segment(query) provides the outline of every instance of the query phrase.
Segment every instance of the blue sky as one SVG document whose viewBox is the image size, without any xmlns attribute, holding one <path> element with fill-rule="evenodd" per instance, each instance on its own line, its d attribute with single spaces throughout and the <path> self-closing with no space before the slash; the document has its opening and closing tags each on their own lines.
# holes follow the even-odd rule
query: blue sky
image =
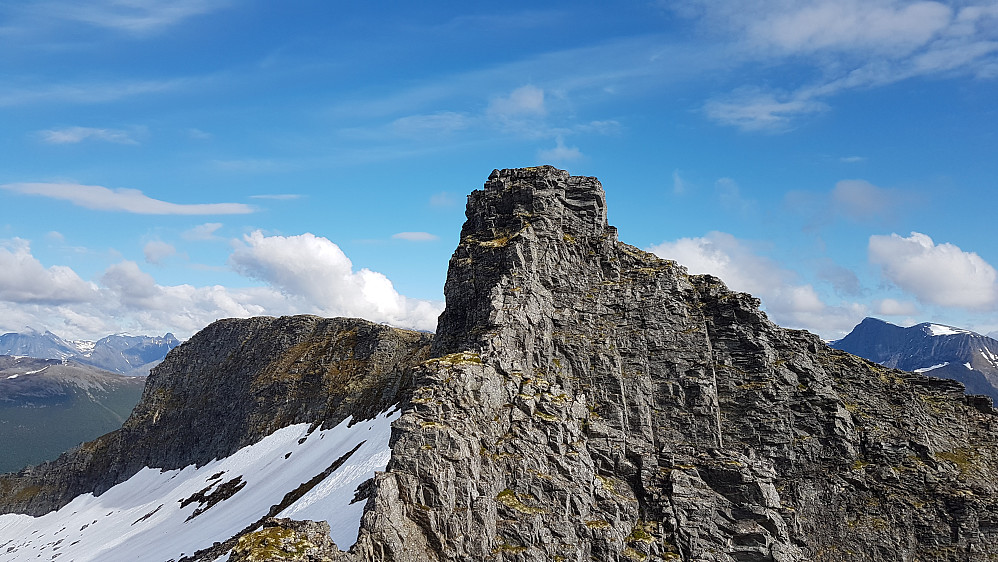
<svg viewBox="0 0 998 562">
<path fill-rule="evenodd" d="M 464 2 L 382 3 L 96 0 L 84 3 L 53 0 L 0 4 L 0 331 L 45 328 L 71 338 L 94 338 L 115 332 L 189 335 L 218 317 L 295 313 L 355 316 L 431 330 L 440 310 L 448 257 L 458 241 L 465 197 L 495 169 L 547 164 L 601 179 L 621 240 L 723 278 L 730 287 L 758 295 L 773 321 L 836 339 L 870 314 L 902 325 L 929 320 L 987 332 L 998 329 L 995 230 L 998 184 L 998 2 L 828 1 L 506 3 L 501 8 Z"/>
</svg>

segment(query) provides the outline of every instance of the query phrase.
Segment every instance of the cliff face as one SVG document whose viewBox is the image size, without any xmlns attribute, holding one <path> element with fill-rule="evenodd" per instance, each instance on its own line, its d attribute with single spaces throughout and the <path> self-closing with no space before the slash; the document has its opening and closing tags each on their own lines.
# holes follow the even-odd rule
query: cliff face
<svg viewBox="0 0 998 562">
<path fill-rule="evenodd" d="M 86 488 L 84 484 L 65 485 L 68 476 L 106 488 L 138 466 L 207 461 L 297 421 L 337 423 L 349 413 L 371 417 L 400 401 L 401 416 L 392 425 L 390 462 L 357 495 L 367 499 L 356 545 L 344 552 L 316 537 L 318 527 L 280 520 L 262 522 L 217 548 L 186 559 L 212 561 L 231 549 L 232 560 L 283 559 L 351 561 L 592 560 L 782 561 L 799 560 L 998 560 L 998 417 L 987 399 L 965 397 L 959 384 L 886 368 L 828 347 L 811 333 L 780 328 L 769 322 L 750 295 L 728 291 L 716 277 L 688 275 L 683 267 L 619 242 L 606 220 L 604 192 L 597 180 L 543 167 L 493 172 L 483 189 L 471 194 L 459 245 L 451 260 L 445 290 L 447 304 L 434 338 L 346 320 L 272 319 L 216 323 L 172 353 L 156 371 L 126 427 L 36 473 L 0 479 L 2 505 L 41 512 Z M 55 490 L 27 491 L 45 475 L 57 475 Z M 322 477 L 337 478 L 335 462 Z M 280 559 L 274 544 L 288 546 Z"/>
<path fill-rule="evenodd" d="M 813 334 L 779 328 L 767 320 L 752 296 L 729 291 L 713 276 L 689 276 L 682 267 L 617 241 L 615 229 L 606 225 L 603 191 L 598 181 L 547 168 L 494 171 L 483 189 L 469 196 L 467 220 L 444 287 L 447 301 L 432 348 L 436 357 L 417 369 L 415 396 L 394 428 L 392 462 L 379 478 L 353 554 L 364 560 L 926 560 L 981 560 L 998 557 L 998 418 L 986 400 L 964 397 L 960 385 L 885 368 L 828 347 Z"/>
</svg>

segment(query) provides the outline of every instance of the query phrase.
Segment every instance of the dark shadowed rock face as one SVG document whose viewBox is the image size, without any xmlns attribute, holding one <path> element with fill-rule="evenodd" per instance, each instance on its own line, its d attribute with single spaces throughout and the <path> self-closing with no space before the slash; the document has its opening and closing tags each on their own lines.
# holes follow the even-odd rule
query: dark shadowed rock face
<svg viewBox="0 0 998 562">
<path fill-rule="evenodd" d="M 452 258 L 445 290 L 447 302 L 433 345 L 434 359 L 417 368 L 415 396 L 394 429 L 392 463 L 378 479 L 351 559 L 378 560 L 981 560 L 998 557 L 997 416 L 987 403 L 963 397 L 961 385 L 885 368 L 828 347 L 813 334 L 779 328 L 768 320 L 750 295 L 728 291 L 716 277 L 688 275 L 684 268 L 616 240 L 616 230 L 606 224 L 603 192 L 599 181 L 544 167 L 494 172 L 482 190 L 471 194 L 461 241 Z"/>
<path fill-rule="evenodd" d="M 412 386 L 405 372 L 428 355 L 430 335 L 388 327 L 357 319 L 325 319 L 313 316 L 273 317 L 217 321 L 174 350 L 149 376 L 140 401 L 121 429 L 85 444 L 54 461 L 16 474 L 0 476 L 0 503 L 6 511 L 40 514 L 62 506 L 79 494 L 89 492 L 99 494 L 137 473 L 143 466 L 172 469 L 222 458 L 288 425 L 305 422 L 330 427 L 352 415 L 355 420 L 372 418 L 403 400 Z"/>
</svg>

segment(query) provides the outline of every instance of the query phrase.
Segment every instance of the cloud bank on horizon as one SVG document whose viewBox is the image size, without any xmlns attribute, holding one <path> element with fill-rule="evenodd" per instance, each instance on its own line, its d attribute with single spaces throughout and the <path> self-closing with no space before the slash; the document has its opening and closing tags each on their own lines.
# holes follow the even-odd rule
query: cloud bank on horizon
<svg viewBox="0 0 998 562">
<path fill-rule="evenodd" d="M 366 269 L 354 271 L 352 264 L 335 243 L 308 233 L 292 237 L 269 236 L 256 231 L 234 242 L 229 260 L 234 269 L 247 277 L 264 282 L 264 286 L 240 288 L 219 286 L 161 285 L 135 261 L 121 260 L 100 273 L 96 281 L 86 282 L 71 269 L 63 266 L 44 267 L 32 254 L 28 241 L 16 239 L 0 247 L 0 309 L 8 327 L 41 326 L 73 336 L 122 332 L 156 334 L 172 331 L 184 339 L 216 319 L 262 315 L 303 314 L 356 317 L 419 330 L 434 330 L 443 303 L 409 298 L 399 295 L 385 275 Z"/>
<path fill-rule="evenodd" d="M 0 36 L 10 54 L 1 61 L 0 114 L 5 122 L 0 184 L 0 331 L 43 326 L 71 337 L 97 337 L 119 331 L 190 334 L 219 317 L 299 313 L 358 316 L 402 326 L 433 330 L 441 306 L 443 278 L 463 217 L 462 195 L 481 184 L 492 168 L 551 164 L 602 179 L 620 238 L 757 295 L 775 322 L 836 338 L 869 314 L 901 324 L 930 321 L 988 332 L 998 329 L 998 258 L 991 210 L 998 206 L 998 111 L 998 5 L 992 1 L 758 0 L 736 3 L 708 0 L 602 5 L 509 3 L 498 7 L 429 2 L 418 6 L 338 5 L 312 0 L 289 5 L 227 1 L 98 0 L 82 4 L 56 0 L 32 5 L 0 5 Z"/>
</svg>

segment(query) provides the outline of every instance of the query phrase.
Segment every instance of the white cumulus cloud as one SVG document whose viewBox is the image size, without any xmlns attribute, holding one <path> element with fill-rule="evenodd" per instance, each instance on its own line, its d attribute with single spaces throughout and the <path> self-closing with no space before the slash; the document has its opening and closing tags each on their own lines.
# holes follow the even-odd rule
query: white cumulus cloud
<svg viewBox="0 0 998 562">
<path fill-rule="evenodd" d="M 32 255 L 29 242 L 16 238 L 8 241 L 0 241 L 0 300 L 15 303 L 47 303 L 51 304 L 83 302 L 95 297 L 98 288 L 79 277 L 71 268 L 63 266 L 52 266 L 47 268 Z"/>
<path fill-rule="evenodd" d="M 935 244 L 929 236 L 913 231 L 909 237 L 903 237 L 896 234 L 870 236 L 868 254 L 870 262 L 879 266 L 884 277 L 923 303 L 977 310 L 992 307 L 998 300 L 998 272 L 975 252 L 967 252 L 950 243 Z"/>
<path fill-rule="evenodd" d="M 242 274 L 265 282 L 289 296 L 302 299 L 325 315 L 340 316 L 357 316 L 376 321 L 428 330 L 435 329 L 436 319 L 441 309 L 437 303 L 407 298 L 398 293 L 389 279 L 382 274 L 368 269 L 353 270 L 353 264 L 337 245 L 329 240 L 309 233 L 295 236 L 267 236 L 257 231 L 246 236 L 230 257 L 230 264 Z"/>
<path fill-rule="evenodd" d="M 772 259 L 758 254 L 752 247 L 728 233 L 710 232 L 705 237 L 680 239 L 651 246 L 648 250 L 663 258 L 675 260 L 694 274 L 708 273 L 717 276 L 732 290 L 747 292 L 761 299 L 768 314 L 780 325 L 809 329 L 826 337 L 845 335 L 866 313 L 865 307 L 857 303 L 847 303 L 833 306 L 825 303 L 811 285 L 800 283 L 795 273 L 782 267 Z"/>
<path fill-rule="evenodd" d="M 0 331 L 16 331 L 27 325 L 46 327 L 65 337 L 91 339 L 118 332 L 158 334 L 170 331 L 184 339 L 217 319 L 266 315 L 305 314 L 360 317 L 403 327 L 433 330 L 443 303 L 411 299 L 398 294 L 385 275 L 365 269 L 354 271 L 350 260 L 329 240 L 308 234 L 289 237 L 268 237 L 256 232 L 244 238 L 230 256 L 235 270 L 265 282 L 265 286 L 235 287 L 220 286 L 162 285 L 135 261 L 125 260 L 107 267 L 92 283 L 84 280 L 67 266 L 46 267 L 32 255 L 28 241 L 17 239 L 0 242 Z"/>
</svg>

